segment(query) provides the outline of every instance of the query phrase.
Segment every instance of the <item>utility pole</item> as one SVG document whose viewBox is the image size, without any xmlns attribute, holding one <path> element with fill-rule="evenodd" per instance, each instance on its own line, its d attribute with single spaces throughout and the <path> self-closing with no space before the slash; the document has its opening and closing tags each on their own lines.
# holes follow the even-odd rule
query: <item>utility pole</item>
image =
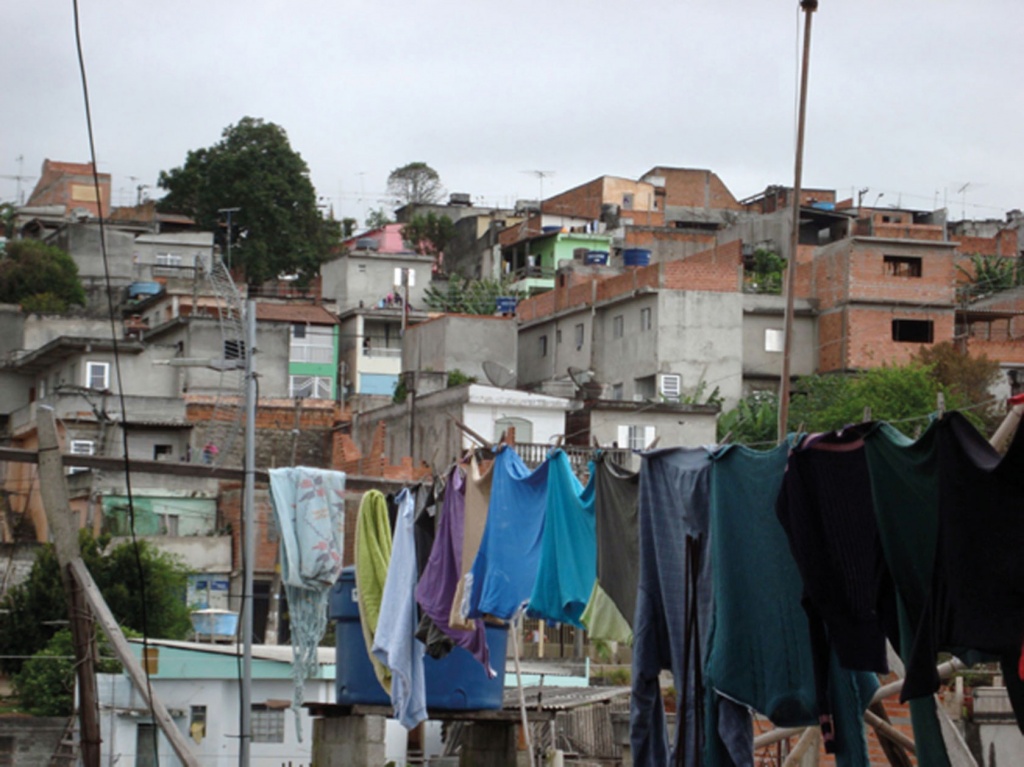
<svg viewBox="0 0 1024 767">
<path fill-rule="evenodd" d="M 226 254 L 228 272 L 230 273 L 232 264 L 231 261 L 231 254 L 232 236 L 233 232 L 232 227 L 232 214 L 236 212 L 240 211 L 240 207 L 219 208 L 217 213 L 226 214 L 227 218 Z"/>
<path fill-rule="evenodd" d="M 783 358 L 779 398 L 778 438 L 780 442 L 786 438 L 789 408 L 791 362 L 797 262 L 799 239 L 804 138 L 812 17 L 818 6 L 818 0 L 800 0 L 800 6 L 805 14 L 805 21 L 800 86 L 793 197 L 791 201 L 792 217 L 791 245 L 786 277 Z"/>
<path fill-rule="evenodd" d="M 253 612 L 254 601 L 253 596 L 254 569 L 256 552 L 254 500 L 255 494 L 255 447 L 256 381 L 254 359 L 256 348 L 256 301 L 249 299 L 245 307 L 246 336 L 245 347 L 245 407 L 246 413 L 243 506 L 243 549 L 244 567 L 242 601 L 242 625 L 243 655 L 240 703 L 242 708 L 239 759 L 239 767 L 249 767 L 252 737 L 251 702 Z"/>
</svg>

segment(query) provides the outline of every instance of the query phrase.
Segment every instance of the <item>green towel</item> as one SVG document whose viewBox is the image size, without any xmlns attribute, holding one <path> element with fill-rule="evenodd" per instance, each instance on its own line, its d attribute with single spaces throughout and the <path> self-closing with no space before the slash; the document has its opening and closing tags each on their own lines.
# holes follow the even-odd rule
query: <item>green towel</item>
<svg viewBox="0 0 1024 767">
<path fill-rule="evenodd" d="M 370 490 L 365 493 L 361 501 L 357 520 L 355 538 L 355 574 L 361 626 L 367 653 L 380 684 L 389 695 L 391 691 L 391 671 L 372 654 L 373 641 L 380 613 L 381 601 L 391 556 L 392 540 L 386 497 L 378 490 Z"/>
<path fill-rule="evenodd" d="M 601 587 L 600 582 L 595 581 L 590 598 L 581 617 L 590 638 L 620 642 L 632 646 L 633 638 L 633 633 L 629 623 L 622 614 L 615 603 Z"/>
</svg>

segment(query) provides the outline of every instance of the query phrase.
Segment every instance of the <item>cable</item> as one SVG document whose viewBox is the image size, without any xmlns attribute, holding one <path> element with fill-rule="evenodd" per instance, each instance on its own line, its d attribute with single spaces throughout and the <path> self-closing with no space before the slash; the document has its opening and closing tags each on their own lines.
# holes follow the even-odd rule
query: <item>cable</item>
<svg viewBox="0 0 1024 767">
<path fill-rule="evenodd" d="M 105 236 L 103 198 L 99 178 L 90 100 L 82 43 L 78 0 L 72 0 L 75 42 L 81 80 L 94 188 L 98 205 L 98 221 L 101 251 L 111 331 L 112 346 L 122 426 L 121 430 L 124 458 L 124 469 L 132 542 L 139 583 L 140 616 L 142 624 L 143 658 L 149 658 L 146 576 L 135 531 L 135 517 L 128 447 L 128 434 L 123 425 L 128 423 L 120 360 L 120 353 L 115 315 L 114 295 Z M 157 721 L 156 713 L 152 703 L 153 697 L 150 674 L 148 664 L 142 663 L 147 685 L 147 700 L 153 721 Z M 159 741 L 157 727 L 152 729 L 154 762 L 159 767 Z"/>
</svg>

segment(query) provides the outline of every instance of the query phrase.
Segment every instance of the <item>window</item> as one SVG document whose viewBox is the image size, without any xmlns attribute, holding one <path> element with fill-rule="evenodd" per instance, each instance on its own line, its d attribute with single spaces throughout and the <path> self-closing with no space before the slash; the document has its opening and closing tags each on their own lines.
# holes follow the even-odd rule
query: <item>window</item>
<svg viewBox="0 0 1024 767">
<path fill-rule="evenodd" d="M 612 400 L 622 400 L 624 396 L 624 388 L 622 383 L 617 383 L 612 386 L 611 395 Z"/>
<path fill-rule="evenodd" d="M 284 730 L 285 710 L 271 708 L 264 704 L 253 704 L 251 708 L 251 723 L 252 743 L 284 743 Z"/>
<path fill-rule="evenodd" d="M 173 446 L 165 444 L 155 444 L 153 452 L 153 460 L 170 460 L 173 456 Z"/>
<path fill-rule="evenodd" d="M 634 401 L 653 400 L 656 394 L 656 376 L 651 375 L 634 379 Z"/>
<path fill-rule="evenodd" d="M 770 328 L 766 328 L 764 335 L 764 350 L 767 352 L 784 352 L 784 333 L 783 329 Z"/>
<path fill-rule="evenodd" d="M 583 323 L 579 323 L 574 326 L 574 340 L 577 351 L 583 348 L 584 342 L 584 334 L 585 328 Z"/>
<path fill-rule="evenodd" d="M 623 337 L 624 333 L 624 319 L 623 315 L 617 315 L 613 317 L 612 324 L 612 334 L 614 339 L 619 339 Z"/>
<path fill-rule="evenodd" d="M 631 450 L 645 450 L 654 442 L 656 434 L 655 426 L 647 425 L 620 425 L 618 428 L 618 439 L 619 447 L 625 448 Z"/>
<path fill-rule="evenodd" d="M 559 329 L 556 329 L 556 345 L 562 343 L 562 331 L 559 327 Z"/>
<path fill-rule="evenodd" d="M 622 199 L 622 210 L 632 210 L 634 203 L 634 197 L 633 193 L 624 193 Z"/>
<path fill-rule="evenodd" d="M 367 265 L 361 263 L 357 265 L 357 269 L 358 273 L 366 273 L 367 271 Z"/>
<path fill-rule="evenodd" d="M 326 376 L 294 375 L 290 377 L 289 396 L 293 398 L 316 399 L 331 399 L 331 378 Z"/>
<path fill-rule="evenodd" d="M 652 326 L 652 312 L 650 307 L 640 309 L 640 328 L 641 332 L 650 330 Z"/>
<path fill-rule="evenodd" d="M 137 723 L 135 767 L 156 767 L 159 763 L 157 753 L 158 728 L 153 722 Z"/>
<path fill-rule="evenodd" d="M 85 386 L 88 388 L 103 391 L 109 389 L 109 363 L 103 362 L 86 362 L 86 369 Z"/>
<path fill-rule="evenodd" d="M 541 357 L 547 356 L 548 348 L 548 339 L 547 335 L 541 335 L 539 338 L 539 352 Z"/>
<path fill-rule="evenodd" d="M 659 376 L 659 392 L 663 397 L 673 400 L 678 400 L 681 395 L 681 374 L 663 374 Z"/>
<path fill-rule="evenodd" d="M 46 397 L 47 393 L 47 382 L 45 378 L 39 380 L 37 384 L 36 390 L 38 399 L 42 399 Z"/>
<path fill-rule="evenodd" d="M 167 253 L 156 253 L 156 265 L 163 266 L 180 267 L 182 264 L 182 256 L 177 254 Z"/>
<path fill-rule="evenodd" d="M 334 329 L 330 326 L 322 326 L 299 324 L 293 324 L 292 329 L 292 335 L 290 347 L 290 362 L 333 363 L 334 359 Z"/>
<path fill-rule="evenodd" d="M 161 535 L 176 537 L 179 535 L 179 516 L 175 514 L 159 514 L 159 529 Z"/>
<path fill-rule="evenodd" d="M 189 734 L 196 743 L 200 743 L 206 736 L 206 705 L 194 705 L 190 707 L 190 717 Z"/>
<path fill-rule="evenodd" d="M 241 360 L 245 359 L 245 341 L 240 339 L 225 339 L 223 343 L 223 358 L 226 360 Z"/>
<path fill-rule="evenodd" d="M 893 319 L 892 324 L 892 340 L 898 342 L 921 343 L 932 343 L 934 338 L 934 330 L 933 321 L 925 320 Z"/>
<path fill-rule="evenodd" d="M 890 256 L 884 256 L 884 272 L 886 276 L 897 277 L 913 277 L 920 278 L 922 275 L 922 258 L 918 257 Z"/>
</svg>

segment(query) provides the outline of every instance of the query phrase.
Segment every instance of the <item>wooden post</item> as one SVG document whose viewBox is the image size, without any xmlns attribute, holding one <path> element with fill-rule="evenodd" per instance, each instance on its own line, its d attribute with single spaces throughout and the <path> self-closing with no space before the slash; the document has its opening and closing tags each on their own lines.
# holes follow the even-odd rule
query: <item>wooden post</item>
<svg viewBox="0 0 1024 767">
<path fill-rule="evenodd" d="M 184 735 L 177 727 L 163 703 L 151 691 L 147 675 L 141 664 L 132 652 L 128 643 L 82 559 L 77 557 L 70 564 L 70 571 L 91 607 L 101 628 L 107 636 L 118 659 L 124 664 L 125 669 L 134 685 L 153 714 L 154 721 L 164 733 L 184 767 L 199 767 L 199 763 L 191 751 Z"/>
<path fill-rule="evenodd" d="M 80 559 L 77 525 L 70 508 L 62 458 L 58 441 L 53 408 L 40 405 L 37 410 L 37 428 L 39 444 L 38 470 L 41 497 L 54 545 L 67 602 L 76 662 L 82 761 L 85 767 L 100 767 L 100 733 L 93 647 L 93 625 L 80 592 L 76 590 L 68 569 L 72 562 Z"/>
</svg>

